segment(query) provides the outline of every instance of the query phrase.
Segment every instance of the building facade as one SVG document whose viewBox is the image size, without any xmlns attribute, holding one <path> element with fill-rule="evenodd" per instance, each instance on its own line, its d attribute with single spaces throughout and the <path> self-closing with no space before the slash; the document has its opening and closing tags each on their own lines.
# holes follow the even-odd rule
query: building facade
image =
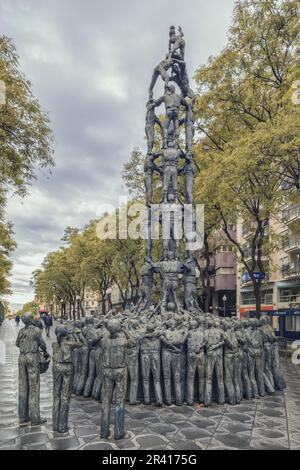
<svg viewBox="0 0 300 470">
<path fill-rule="evenodd" d="M 209 307 L 210 311 L 215 314 L 221 316 L 229 316 L 236 315 L 236 255 L 233 245 L 226 239 L 219 229 L 210 237 L 209 244 L 209 250 L 210 262 L 208 271 L 209 279 L 209 284 L 211 292 L 211 299 Z M 203 252 L 199 252 L 197 257 L 199 266 L 201 270 L 205 270 L 207 263 Z M 203 278 L 203 274 L 199 276 L 199 294 L 205 294 L 207 280 Z M 233 225 L 230 229 L 231 236 L 235 239 L 236 235 L 236 229 Z"/>
<path fill-rule="evenodd" d="M 271 323 L 281 336 L 291 339 L 296 339 L 300 338 L 300 238 L 295 233 L 295 225 L 300 223 L 300 208 L 295 206 L 290 206 L 283 209 L 280 221 L 272 221 L 270 224 L 271 231 L 278 236 L 280 241 L 278 248 L 273 250 L 269 257 L 264 259 L 265 265 L 266 277 L 262 286 L 262 312 L 269 315 Z M 239 263 L 237 269 L 237 313 L 239 317 L 250 314 L 255 311 L 255 299 L 252 284 L 247 275 Z M 238 224 L 237 235 L 239 241 L 244 244 L 247 251 L 247 231 L 243 230 L 242 224 Z"/>
<path fill-rule="evenodd" d="M 86 288 L 83 304 L 84 311 L 86 315 L 102 315 L 109 311 L 109 310 L 113 308 L 116 310 L 122 310 L 123 306 L 123 303 L 119 288 L 116 284 L 114 284 L 106 290 L 105 298 L 102 297 L 99 291 L 94 291 L 90 288 Z"/>
</svg>

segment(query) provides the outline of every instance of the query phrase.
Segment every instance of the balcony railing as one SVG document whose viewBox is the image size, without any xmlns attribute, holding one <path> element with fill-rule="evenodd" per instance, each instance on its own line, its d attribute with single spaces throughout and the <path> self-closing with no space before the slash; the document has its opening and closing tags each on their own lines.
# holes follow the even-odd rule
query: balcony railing
<svg viewBox="0 0 300 470">
<path fill-rule="evenodd" d="M 288 277 L 298 275 L 300 275 L 300 263 L 298 262 L 294 263 L 292 263 L 286 264 L 281 267 L 282 276 L 284 277 Z"/>
<path fill-rule="evenodd" d="M 285 251 L 291 251 L 295 250 L 300 249 L 300 240 L 297 236 L 293 235 L 286 237 L 282 240 L 282 249 Z"/>
<path fill-rule="evenodd" d="M 300 303 L 300 293 L 298 294 L 293 294 L 283 295 L 285 294 L 280 295 L 280 302 L 283 303 Z"/>
<path fill-rule="evenodd" d="M 282 210 L 282 222 L 287 223 L 288 223 L 299 218 L 300 218 L 300 207 L 298 206 L 292 206 Z"/>
</svg>

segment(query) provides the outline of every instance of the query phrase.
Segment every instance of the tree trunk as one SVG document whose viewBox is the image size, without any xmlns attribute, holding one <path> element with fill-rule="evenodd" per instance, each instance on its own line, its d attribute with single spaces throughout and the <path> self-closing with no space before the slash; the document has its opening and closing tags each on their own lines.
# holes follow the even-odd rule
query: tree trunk
<svg viewBox="0 0 300 470">
<path fill-rule="evenodd" d="M 210 311 L 209 308 L 211 303 L 212 291 L 209 285 L 205 289 L 205 313 L 209 312 Z"/>
<path fill-rule="evenodd" d="M 255 297 L 256 305 L 256 314 L 257 318 L 260 318 L 261 316 L 261 282 L 262 281 L 258 280 L 259 281 L 252 279 L 253 288 Z"/>
<path fill-rule="evenodd" d="M 80 307 L 81 315 L 84 319 L 85 315 L 85 314 L 82 303 L 80 300 Z"/>
<path fill-rule="evenodd" d="M 101 295 L 102 312 L 103 315 L 107 314 L 106 313 L 106 303 L 105 296 Z"/>
</svg>

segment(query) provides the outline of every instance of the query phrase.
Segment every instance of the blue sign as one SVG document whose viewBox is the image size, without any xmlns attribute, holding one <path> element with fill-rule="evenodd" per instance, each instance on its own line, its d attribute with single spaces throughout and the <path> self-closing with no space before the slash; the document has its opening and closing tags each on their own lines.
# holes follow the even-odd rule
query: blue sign
<svg viewBox="0 0 300 470">
<path fill-rule="evenodd" d="M 266 279 L 266 273 L 264 272 L 253 272 L 253 278 L 258 280 L 259 279 L 264 279 L 262 280 Z"/>
</svg>

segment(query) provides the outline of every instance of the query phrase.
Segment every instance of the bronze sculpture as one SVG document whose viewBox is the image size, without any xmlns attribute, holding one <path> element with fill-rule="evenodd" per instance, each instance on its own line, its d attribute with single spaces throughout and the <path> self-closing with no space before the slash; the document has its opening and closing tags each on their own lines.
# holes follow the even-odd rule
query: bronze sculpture
<svg viewBox="0 0 300 470">
<path fill-rule="evenodd" d="M 53 351 L 53 414 L 53 423 L 52 421 L 53 430 L 60 433 L 64 433 L 68 432 L 68 419 L 70 402 L 73 382 L 73 375 L 74 371 L 73 362 L 73 350 L 82 344 L 79 336 L 74 332 L 69 332 L 67 328 L 63 325 L 58 325 L 55 330 L 57 341 L 53 343 L 52 347 Z"/>
<path fill-rule="evenodd" d="M 20 330 L 17 337 L 16 344 L 20 351 L 19 360 L 19 399 L 18 408 L 20 425 L 27 425 L 30 421 L 32 426 L 39 425 L 48 421 L 40 416 L 40 351 L 46 359 L 49 357 L 40 329 L 35 326 L 34 317 L 30 312 L 24 315 L 22 319 L 25 326 Z"/>
</svg>

